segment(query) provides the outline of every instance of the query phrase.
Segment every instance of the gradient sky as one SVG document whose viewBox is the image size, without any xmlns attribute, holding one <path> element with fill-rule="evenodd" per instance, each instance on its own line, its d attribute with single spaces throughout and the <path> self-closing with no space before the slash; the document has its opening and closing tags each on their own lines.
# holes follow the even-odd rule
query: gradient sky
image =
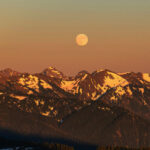
<svg viewBox="0 0 150 150">
<path fill-rule="evenodd" d="M 0 69 L 8 68 L 12 68 L 19 71 L 37 72 L 41 71 L 49 66 L 53 66 L 60 70 L 66 74 L 73 75 L 79 71 L 85 69 L 91 72 L 97 69 L 107 68 L 113 71 L 120 72 L 132 71 L 139 72 L 150 72 L 150 0 L 0 0 Z M 77 46 L 75 42 L 75 38 L 78 33 L 84 33 L 88 35 L 89 39 L 88 45 L 84 47 Z"/>
</svg>

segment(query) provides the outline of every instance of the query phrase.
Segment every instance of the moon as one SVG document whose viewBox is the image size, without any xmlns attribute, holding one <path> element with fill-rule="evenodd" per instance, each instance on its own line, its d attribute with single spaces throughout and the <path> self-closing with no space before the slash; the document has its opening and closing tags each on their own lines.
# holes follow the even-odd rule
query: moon
<svg viewBox="0 0 150 150">
<path fill-rule="evenodd" d="M 84 46 L 88 44 L 88 36 L 85 34 L 78 34 L 76 37 L 76 42 L 78 46 Z"/>
</svg>

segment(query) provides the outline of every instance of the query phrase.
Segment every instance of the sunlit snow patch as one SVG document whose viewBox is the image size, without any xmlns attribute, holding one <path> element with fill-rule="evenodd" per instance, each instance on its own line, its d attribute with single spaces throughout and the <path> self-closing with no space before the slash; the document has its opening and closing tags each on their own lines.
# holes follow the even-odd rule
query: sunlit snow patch
<svg viewBox="0 0 150 150">
<path fill-rule="evenodd" d="M 23 77 L 19 79 L 19 84 L 20 84 L 29 88 L 33 89 L 38 92 L 39 92 L 39 86 L 38 85 L 39 81 L 38 77 L 31 75 L 27 76 L 29 77 L 24 77 L 23 75 Z"/>
<path fill-rule="evenodd" d="M 70 81 L 64 80 L 61 81 L 61 86 L 60 87 L 66 91 L 76 94 L 74 93 L 77 93 L 79 88 L 78 87 L 78 82 L 80 81 L 72 80 Z"/>
<path fill-rule="evenodd" d="M 46 88 L 51 89 L 52 89 L 52 86 L 43 80 L 41 80 L 41 84 L 43 87 L 44 88 L 48 89 Z"/>
<path fill-rule="evenodd" d="M 143 79 L 148 82 L 150 82 L 150 74 L 146 73 L 143 74 Z"/>
<path fill-rule="evenodd" d="M 129 84 L 127 80 L 116 74 L 111 72 L 107 72 L 108 75 L 111 75 L 109 76 L 105 76 L 104 82 L 103 86 L 115 87 L 119 85 L 124 86 L 128 85 Z"/>
<path fill-rule="evenodd" d="M 18 100 L 23 100 L 27 97 L 26 96 L 22 96 L 11 94 L 10 93 L 10 97 L 14 98 Z"/>
<path fill-rule="evenodd" d="M 0 92 L 0 95 L 3 95 L 5 93 Z"/>
<path fill-rule="evenodd" d="M 45 116 L 49 116 L 50 112 L 48 111 L 46 112 L 42 112 L 41 115 Z"/>
</svg>

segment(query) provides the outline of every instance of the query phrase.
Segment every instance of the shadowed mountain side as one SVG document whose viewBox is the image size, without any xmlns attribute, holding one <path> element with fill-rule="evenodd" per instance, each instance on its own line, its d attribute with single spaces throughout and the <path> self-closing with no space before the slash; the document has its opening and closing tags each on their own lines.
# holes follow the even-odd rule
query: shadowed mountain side
<svg viewBox="0 0 150 150">
<path fill-rule="evenodd" d="M 7 107 L 3 105 L 4 106 L 0 106 L 0 139 L 4 139 L 7 141 L 11 141 L 17 143 L 25 143 L 36 144 L 34 145 L 39 144 L 43 145 L 43 143 L 56 143 L 68 145 L 72 146 L 87 147 L 96 147 L 92 144 L 88 144 L 87 142 L 83 142 L 81 138 L 81 140 L 74 136 L 69 134 L 69 132 L 66 132 L 61 129 L 56 121 L 53 120 L 48 118 L 49 117 L 44 117 L 40 115 L 33 114 L 23 112 L 8 108 Z"/>
<path fill-rule="evenodd" d="M 114 88 L 110 88 L 112 89 L 107 90 L 107 92 L 103 94 L 100 98 L 97 99 L 97 101 L 101 101 L 106 104 L 110 106 L 108 107 L 117 106 L 121 108 L 123 108 L 127 110 L 132 113 L 136 114 L 137 116 L 141 116 L 140 117 L 150 121 L 150 105 L 149 107 L 150 101 L 150 96 L 149 89 L 148 91 L 145 87 L 145 92 L 147 92 L 147 98 L 146 95 L 143 99 L 143 95 L 136 89 L 136 86 L 134 86 L 131 84 L 126 86 L 125 85 L 124 89 L 130 88 L 134 88 L 133 96 L 130 96 L 124 95 L 116 100 L 113 100 L 111 99 L 113 95 L 117 96 L 115 95 L 116 89 Z M 145 104 L 146 102 L 146 106 Z"/>
<path fill-rule="evenodd" d="M 61 125 L 63 130 L 70 133 L 75 136 L 80 136 L 80 138 L 88 142 L 96 145 L 107 146 L 112 146 L 127 147 L 134 148 L 145 147 L 149 147 L 150 145 L 149 138 L 150 140 L 150 122 L 149 122 L 134 114 L 129 112 L 128 110 L 114 106 L 115 107 L 110 107 L 107 105 L 102 104 L 100 101 L 97 101 L 90 106 L 85 108 L 78 112 L 73 114 L 66 118 L 66 121 L 64 118 L 64 123 Z"/>
<path fill-rule="evenodd" d="M 0 136 L 5 139 L 12 140 L 16 140 L 22 142 L 41 143 L 45 142 L 52 143 L 52 142 L 57 143 L 69 145 L 75 147 L 75 149 L 80 149 L 84 150 L 85 147 L 88 147 L 90 149 L 94 149 L 98 146 L 105 146 L 105 147 L 109 146 L 116 147 L 114 146 L 123 147 L 135 148 L 146 147 L 144 148 L 150 147 L 149 138 L 150 140 L 150 122 L 147 121 L 125 110 L 115 106 L 111 107 L 99 101 L 94 101 L 91 105 L 84 108 L 76 112 L 65 118 L 62 124 L 59 124 L 54 120 L 38 115 L 31 113 L 27 113 L 8 108 L 4 105 L 0 107 Z"/>
</svg>

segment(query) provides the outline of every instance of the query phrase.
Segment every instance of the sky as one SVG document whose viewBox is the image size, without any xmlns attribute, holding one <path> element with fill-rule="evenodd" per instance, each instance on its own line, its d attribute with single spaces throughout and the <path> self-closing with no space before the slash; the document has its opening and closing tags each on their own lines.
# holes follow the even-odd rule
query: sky
<svg viewBox="0 0 150 150">
<path fill-rule="evenodd" d="M 0 0 L 0 70 L 6 68 L 11 68 L 21 72 L 40 72 L 47 67 L 52 66 L 69 75 L 73 75 L 82 70 L 87 70 L 91 72 L 97 69 L 108 69 L 117 72 L 126 72 L 130 71 L 139 72 L 150 72 L 150 0 Z M 75 39 L 79 33 L 85 33 L 89 39 L 88 45 L 81 47 L 76 44 Z"/>
</svg>

